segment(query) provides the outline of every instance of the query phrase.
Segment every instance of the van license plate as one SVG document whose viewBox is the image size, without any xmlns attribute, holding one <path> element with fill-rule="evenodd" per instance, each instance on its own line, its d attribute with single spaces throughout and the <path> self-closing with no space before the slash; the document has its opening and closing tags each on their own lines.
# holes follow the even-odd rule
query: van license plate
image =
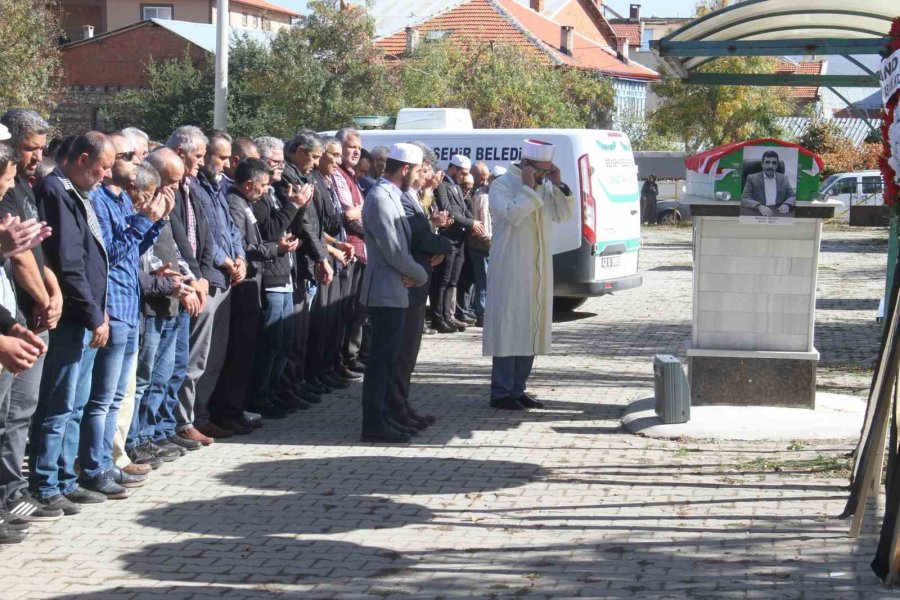
<svg viewBox="0 0 900 600">
<path fill-rule="evenodd" d="M 615 256 L 600 257 L 600 268 L 606 268 L 617 267 L 621 265 L 621 255 L 613 255 Z"/>
</svg>

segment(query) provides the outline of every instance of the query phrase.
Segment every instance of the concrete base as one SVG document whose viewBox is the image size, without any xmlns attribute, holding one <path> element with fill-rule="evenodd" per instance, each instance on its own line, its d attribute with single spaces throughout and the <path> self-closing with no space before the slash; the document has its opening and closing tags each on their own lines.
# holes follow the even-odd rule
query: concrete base
<svg viewBox="0 0 900 600">
<path fill-rule="evenodd" d="M 818 393 L 815 410 L 792 408 L 752 406 L 707 406 L 691 407 L 691 421 L 680 424 L 663 424 L 654 413 L 654 398 L 637 400 L 629 406 L 622 420 L 623 427 L 630 432 L 656 438 L 681 438 L 728 440 L 855 440 L 859 437 L 865 414 L 866 400 L 859 397 L 825 393 Z"/>
<path fill-rule="evenodd" d="M 784 357 L 766 356 L 762 353 L 743 352 L 744 356 L 697 356 L 695 351 L 689 351 L 688 364 L 692 406 L 729 405 L 788 407 L 811 409 L 816 408 L 816 369 L 818 356 L 811 358 L 811 353 L 780 353 Z"/>
</svg>

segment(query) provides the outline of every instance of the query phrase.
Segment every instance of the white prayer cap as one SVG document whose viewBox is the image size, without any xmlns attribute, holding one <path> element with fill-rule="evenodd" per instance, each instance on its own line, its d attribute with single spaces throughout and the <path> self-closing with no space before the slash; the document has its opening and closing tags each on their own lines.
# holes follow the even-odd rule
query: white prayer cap
<svg viewBox="0 0 900 600">
<path fill-rule="evenodd" d="M 495 178 L 499 177 L 503 175 L 507 172 L 507 168 L 498 165 L 498 166 L 493 167 L 491 171 L 491 176 L 495 177 Z"/>
<path fill-rule="evenodd" d="M 5 125 L 1 124 L 0 125 L 0 141 L 10 140 L 11 136 L 11 135 L 9 131 Z"/>
<path fill-rule="evenodd" d="M 552 161 L 555 151 L 555 146 L 549 142 L 533 139 L 526 139 L 523 144 L 523 158 L 543 162 Z"/>
<path fill-rule="evenodd" d="M 470 158 L 464 155 L 456 154 L 451 157 L 449 164 L 464 169 L 470 169 L 472 164 Z"/>
<path fill-rule="evenodd" d="M 388 158 L 401 162 L 414 165 L 420 165 L 423 161 L 423 151 L 417 146 L 410 143 L 394 143 L 389 150 Z"/>
</svg>

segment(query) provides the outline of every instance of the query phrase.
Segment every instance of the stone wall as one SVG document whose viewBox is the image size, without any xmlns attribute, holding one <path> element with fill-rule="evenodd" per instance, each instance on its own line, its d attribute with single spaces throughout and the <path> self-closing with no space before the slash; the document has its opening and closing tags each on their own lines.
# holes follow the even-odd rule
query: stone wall
<svg viewBox="0 0 900 600">
<path fill-rule="evenodd" d="M 100 115 L 100 108 L 113 100 L 119 92 L 127 88 L 117 86 L 72 85 L 67 88 L 55 110 L 50 114 L 50 122 L 56 128 L 61 136 L 82 132 L 92 129 L 104 130 L 109 128 Z"/>
</svg>

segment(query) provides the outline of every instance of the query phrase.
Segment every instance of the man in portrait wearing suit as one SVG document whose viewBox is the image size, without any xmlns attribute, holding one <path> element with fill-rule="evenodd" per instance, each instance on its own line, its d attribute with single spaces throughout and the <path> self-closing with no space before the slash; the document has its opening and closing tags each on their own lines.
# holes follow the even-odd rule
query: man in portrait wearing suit
<svg viewBox="0 0 900 600">
<path fill-rule="evenodd" d="M 781 215 L 785 215 L 792 211 L 796 202 L 796 195 L 793 187 L 785 174 L 778 172 L 780 158 L 774 150 L 767 150 L 761 157 L 762 172 L 747 176 L 741 199 L 742 210 L 740 214 L 771 216 L 777 211 Z"/>
</svg>

